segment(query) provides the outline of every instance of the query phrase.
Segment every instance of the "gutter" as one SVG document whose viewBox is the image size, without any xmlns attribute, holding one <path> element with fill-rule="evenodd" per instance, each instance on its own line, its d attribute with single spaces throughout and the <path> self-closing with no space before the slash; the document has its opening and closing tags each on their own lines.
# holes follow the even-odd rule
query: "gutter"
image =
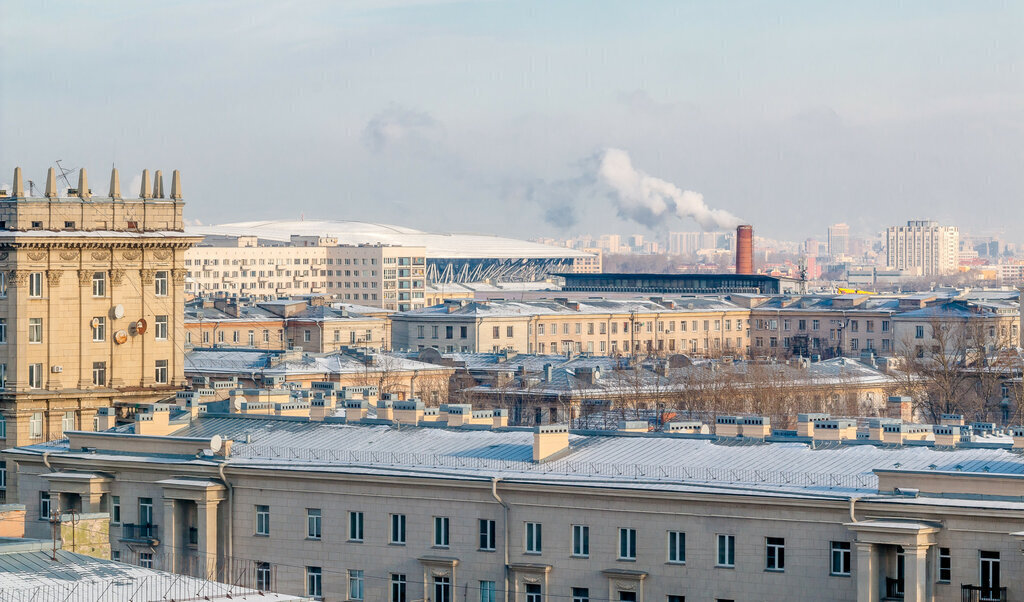
<svg viewBox="0 0 1024 602">
<path fill-rule="evenodd" d="M 218 472 L 221 479 L 227 488 L 228 492 L 227 502 L 228 506 L 227 517 L 227 531 L 226 535 L 227 551 L 227 559 L 233 558 L 233 487 L 225 475 L 225 468 L 227 464 L 227 459 L 218 464 Z"/>
<path fill-rule="evenodd" d="M 500 479 L 499 477 L 492 477 L 491 482 L 491 493 L 495 500 L 503 506 L 503 537 L 504 559 L 504 598 L 505 602 L 509 602 L 509 518 L 510 506 L 497 494 L 497 485 Z"/>
</svg>

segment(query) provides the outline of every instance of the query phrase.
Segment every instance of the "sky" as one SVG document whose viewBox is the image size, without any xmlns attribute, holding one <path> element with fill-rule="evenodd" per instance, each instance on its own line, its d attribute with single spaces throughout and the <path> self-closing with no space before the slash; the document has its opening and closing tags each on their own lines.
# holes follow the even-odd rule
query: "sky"
<svg viewBox="0 0 1024 602">
<path fill-rule="evenodd" d="M 693 2 L 348 0 L 344 2 L 172 1 L 53 2 L 0 0 L 0 183 L 9 185 L 15 165 L 40 184 L 49 166 L 87 167 L 94 195 L 105 193 L 111 165 L 119 167 L 123 188 L 138 182 L 141 169 L 181 170 L 187 219 L 209 224 L 254 219 L 344 219 L 398 224 L 426 230 L 492 233 L 523 237 L 700 230 L 701 225 L 682 211 L 636 213 L 635 202 L 659 202 L 659 191 L 670 190 L 670 207 L 688 191 L 701 194 L 708 208 L 753 225 L 758 235 L 783 239 L 822 238 L 829 223 L 844 222 L 864 236 L 910 219 L 935 219 L 970 233 L 1024 240 L 1024 110 L 1024 2 L 869 1 L 857 2 Z M 632 167 L 626 189 L 601 177 L 609 151 Z"/>
</svg>

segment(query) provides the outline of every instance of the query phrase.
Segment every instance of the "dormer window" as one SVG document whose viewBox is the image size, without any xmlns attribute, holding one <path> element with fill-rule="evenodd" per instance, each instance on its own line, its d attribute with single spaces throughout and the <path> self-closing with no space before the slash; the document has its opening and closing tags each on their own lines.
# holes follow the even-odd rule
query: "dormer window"
<svg viewBox="0 0 1024 602">
<path fill-rule="evenodd" d="M 31 224 L 31 228 L 36 229 L 42 229 L 43 226 L 42 221 L 32 221 Z"/>
</svg>

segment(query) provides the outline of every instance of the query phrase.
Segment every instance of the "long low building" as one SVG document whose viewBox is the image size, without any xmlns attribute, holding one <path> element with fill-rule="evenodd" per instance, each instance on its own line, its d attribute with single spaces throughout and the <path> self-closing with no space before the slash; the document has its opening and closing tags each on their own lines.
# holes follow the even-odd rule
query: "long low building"
<svg viewBox="0 0 1024 602">
<path fill-rule="evenodd" d="M 468 600 L 530 602 L 561 599 L 642 602 L 693 600 L 1022 600 L 1024 526 L 1024 463 L 1017 448 L 1024 430 L 1002 443 L 911 441 L 913 433 L 868 442 L 828 440 L 829 421 L 820 421 L 814 435 L 769 438 L 652 433 L 576 431 L 557 425 L 526 429 L 430 425 L 396 427 L 378 420 L 354 424 L 296 418 L 198 413 L 166 435 L 144 434 L 157 416 L 140 414 L 133 425 L 99 433 L 69 432 L 66 440 L 6 450 L 3 457 L 19 471 L 18 495 L 27 508 L 27 536 L 48 537 L 50 508 L 109 513 L 111 549 L 123 559 L 174 572 L 196 566 L 228 583 L 244 571 L 266 576 L 266 589 L 333 600 Z M 463 408 L 446 409 L 449 424 L 467 423 Z"/>
<path fill-rule="evenodd" d="M 450 300 L 441 305 L 392 315 L 392 350 L 418 350 L 434 348 L 447 353 L 457 352 L 582 353 L 605 355 L 628 355 L 682 353 L 701 355 L 744 354 L 748 346 L 747 327 L 750 310 L 718 297 L 682 298 L 654 298 L 647 299 L 562 299 L 523 301 L 498 300 L 486 301 Z"/>
</svg>

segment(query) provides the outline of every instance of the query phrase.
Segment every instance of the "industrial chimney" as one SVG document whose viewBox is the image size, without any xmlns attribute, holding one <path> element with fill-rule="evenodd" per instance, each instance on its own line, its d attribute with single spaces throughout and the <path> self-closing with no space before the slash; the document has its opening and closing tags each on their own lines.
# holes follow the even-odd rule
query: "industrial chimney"
<svg viewBox="0 0 1024 602">
<path fill-rule="evenodd" d="M 754 274 L 753 259 L 753 238 L 751 225 L 741 225 L 737 227 L 736 236 L 736 274 Z"/>
</svg>

